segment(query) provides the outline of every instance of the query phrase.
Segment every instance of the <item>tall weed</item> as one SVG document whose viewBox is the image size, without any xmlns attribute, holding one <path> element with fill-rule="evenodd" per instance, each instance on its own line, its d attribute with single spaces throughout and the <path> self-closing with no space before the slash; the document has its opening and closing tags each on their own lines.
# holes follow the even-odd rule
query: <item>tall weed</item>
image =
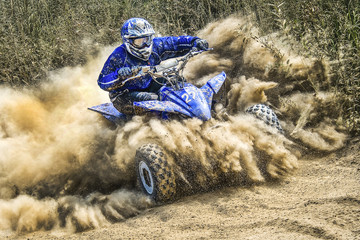
<svg viewBox="0 0 360 240">
<path fill-rule="evenodd" d="M 161 34 L 194 34 L 209 22 L 235 14 L 251 15 L 261 31 L 260 35 L 276 32 L 294 48 L 303 55 L 326 59 L 331 63 L 332 78 L 328 88 L 337 93 L 339 105 L 343 115 L 344 123 L 352 133 L 358 134 L 360 130 L 360 100 L 359 96 L 360 54 L 359 34 L 360 30 L 360 0 L 354 0 L 306 0 L 302 1 L 290 0 L 200 0 L 196 1 L 184 0 L 121 0 L 117 1 L 109 0 L 1 0 L 0 8 L 0 83 L 15 87 L 34 86 L 44 81 L 47 71 L 62 67 L 81 64 L 85 62 L 90 55 L 96 54 L 99 46 L 113 44 L 121 40 L 119 30 L 125 20 L 131 17 L 142 17 L 148 19 Z M 276 52 L 277 48 L 265 39 L 264 46 Z"/>
</svg>

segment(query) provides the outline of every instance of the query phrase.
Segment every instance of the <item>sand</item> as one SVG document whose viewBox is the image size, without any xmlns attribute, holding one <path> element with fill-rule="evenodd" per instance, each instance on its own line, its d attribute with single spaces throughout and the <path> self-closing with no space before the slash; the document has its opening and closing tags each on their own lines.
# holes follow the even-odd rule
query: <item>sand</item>
<svg viewBox="0 0 360 240">
<path fill-rule="evenodd" d="M 327 155 L 311 154 L 305 155 L 299 159 L 299 170 L 287 180 L 280 182 L 269 183 L 252 186 L 227 187 L 210 192 L 189 196 L 165 205 L 147 209 L 135 217 L 126 220 L 109 226 L 79 233 L 69 234 L 60 231 L 54 232 L 36 232 L 8 239 L 360 239 L 360 138 L 350 140 L 344 149 Z"/>
</svg>

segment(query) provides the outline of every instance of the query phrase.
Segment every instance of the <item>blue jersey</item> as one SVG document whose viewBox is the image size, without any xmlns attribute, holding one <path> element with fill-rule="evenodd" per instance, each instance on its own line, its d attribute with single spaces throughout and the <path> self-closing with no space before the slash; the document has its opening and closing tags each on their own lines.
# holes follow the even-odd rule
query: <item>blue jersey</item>
<svg viewBox="0 0 360 240">
<path fill-rule="evenodd" d="M 118 78 L 118 70 L 123 67 L 144 66 L 154 66 L 159 65 L 161 61 L 176 57 L 183 56 L 191 50 L 197 37 L 187 36 L 180 36 L 178 37 L 162 37 L 154 38 L 153 43 L 153 49 L 148 61 L 144 61 L 135 57 L 128 52 L 127 51 L 125 45 L 123 44 L 116 48 L 106 61 L 98 79 L 98 85 L 104 90 L 114 93 L 122 91 L 126 89 L 131 90 L 141 90 L 146 89 L 150 85 L 152 78 L 148 75 L 137 81 L 130 81 L 121 86 L 121 82 L 125 79 Z"/>
</svg>

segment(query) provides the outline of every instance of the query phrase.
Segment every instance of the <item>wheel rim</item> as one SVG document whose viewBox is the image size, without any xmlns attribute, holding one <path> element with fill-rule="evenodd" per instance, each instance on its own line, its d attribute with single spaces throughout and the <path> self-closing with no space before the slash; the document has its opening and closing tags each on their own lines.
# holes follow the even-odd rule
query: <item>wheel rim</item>
<svg viewBox="0 0 360 240">
<path fill-rule="evenodd" d="M 152 177 L 151 172 L 147 164 L 143 161 L 142 160 L 139 164 L 139 168 L 140 178 L 142 184 L 144 188 L 148 194 L 152 194 L 154 190 L 153 178 Z"/>
</svg>

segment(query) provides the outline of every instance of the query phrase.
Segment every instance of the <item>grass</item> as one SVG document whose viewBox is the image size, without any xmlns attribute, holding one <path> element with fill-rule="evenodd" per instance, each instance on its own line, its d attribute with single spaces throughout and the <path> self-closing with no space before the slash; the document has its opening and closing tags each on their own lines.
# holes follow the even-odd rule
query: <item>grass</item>
<svg viewBox="0 0 360 240">
<path fill-rule="evenodd" d="M 331 64 L 331 85 L 328 90 L 337 93 L 338 102 L 342 111 L 343 118 L 349 132 L 355 135 L 360 132 L 360 100 L 359 95 L 360 85 L 359 81 L 360 69 L 360 45 L 359 41 L 360 27 L 360 0 L 306 0 L 302 1 L 290 0 L 201 0 L 197 1 L 183 0 L 118 0 L 1 0 L 0 5 L 0 84 L 14 87 L 35 86 L 45 80 L 47 71 L 66 66 L 71 66 L 85 63 L 88 57 L 97 53 L 99 46 L 112 44 L 120 40 L 119 30 L 123 22 L 130 17 L 139 16 L 144 17 L 153 23 L 154 27 L 164 34 L 193 34 L 211 21 L 228 16 L 233 13 L 252 14 L 256 23 L 264 35 L 275 31 L 294 40 L 299 47 L 301 54 L 329 60 Z"/>
</svg>

